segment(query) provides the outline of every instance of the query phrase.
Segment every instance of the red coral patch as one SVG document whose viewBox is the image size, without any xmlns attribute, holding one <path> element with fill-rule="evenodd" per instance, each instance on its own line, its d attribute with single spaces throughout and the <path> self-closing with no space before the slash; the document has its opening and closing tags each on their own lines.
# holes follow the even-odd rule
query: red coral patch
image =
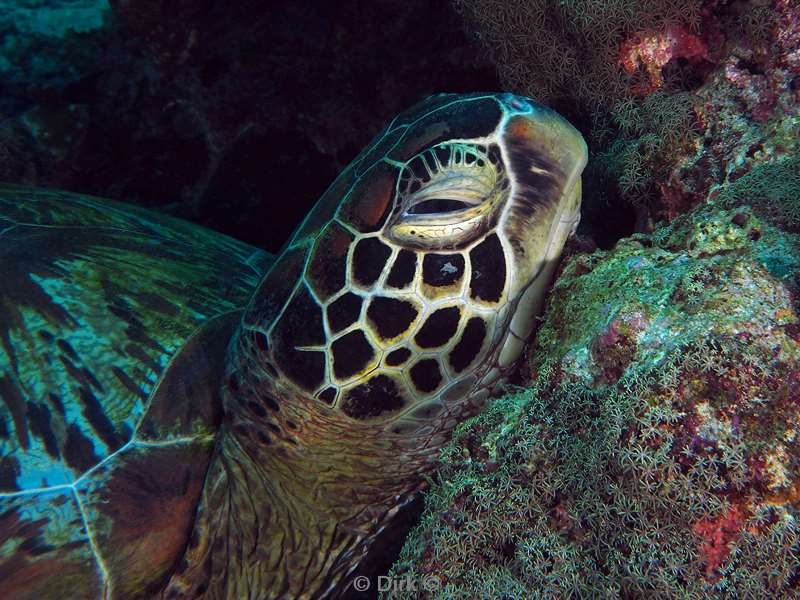
<svg viewBox="0 0 800 600">
<path fill-rule="evenodd" d="M 702 539 L 699 549 L 706 566 L 706 577 L 712 581 L 718 579 L 718 571 L 731 551 L 730 544 L 739 537 L 746 519 L 745 513 L 737 506 L 733 505 L 724 516 L 714 519 L 704 520 L 697 523 L 692 527 L 693 532 Z"/>
</svg>

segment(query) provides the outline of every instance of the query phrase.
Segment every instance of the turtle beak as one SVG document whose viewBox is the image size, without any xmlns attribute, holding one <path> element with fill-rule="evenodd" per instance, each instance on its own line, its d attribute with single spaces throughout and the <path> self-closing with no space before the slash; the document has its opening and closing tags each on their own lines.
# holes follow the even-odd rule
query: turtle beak
<svg viewBox="0 0 800 600">
<path fill-rule="evenodd" d="M 518 257 L 523 263 L 545 255 L 559 254 L 565 240 L 575 229 L 580 218 L 580 186 L 581 174 L 587 162 L 588 150 L 583 137 L 569 122 L 554 111 L 518 96 L 506 95 L 503 99 L 507 117 L 501 127 L 501 140 L 512 183 L 512 195 L 503 219 L 507 239 L 519 250 Z M 525 271 L 525 265 L 518 265 Z"/>
<path fill-rule="evenodd" d="M 562 117 L 552 110 L 517 96 L 503 96 L 507 117 L 501 129 L 501 141 L 512 182 L 511 197 L 501 220 L 502 230 L 512 250 L 511 262 L 514 273 L 510 298 L 520 298 L 511 328 L 518 339 L 526 339 L 533 329 L 535 317 L 540 312 L 546 291 L 554 273 L 566 240 L 576 229 L 580 216 L 581 188 L 581 174 L 586 164 L 588 155 L 587 146 L 580 133 Z"/>
<path fill-rule="evenodd" d="M 575 202 L 573 191 L 580 181 L 581 174 L 586 165 L 588 157 L 587 145 L 579 131 L 556 112 L 546 107 L 534 104 L 528 99 L 508 94 L 502 98 L 508 116 L 503 126 L 502 136 L 517 183 L 522 192 L 539 204 L 559 205 L 566 202 L 570 205 L 562 208 L 565 216 L 579 211 L 580 193 Z"/>
</svg>

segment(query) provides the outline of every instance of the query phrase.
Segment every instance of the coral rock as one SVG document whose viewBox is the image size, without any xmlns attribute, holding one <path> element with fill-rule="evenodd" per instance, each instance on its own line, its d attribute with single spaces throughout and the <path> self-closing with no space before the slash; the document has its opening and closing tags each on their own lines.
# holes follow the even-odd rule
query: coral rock
<svg viewBox="0 0 800 600">
<path fill-rule="evenodd" d="M 669 227 L 620 241 L 611 251 L 577 255 L 568 260 L 552 292 L 548 312 L 531 351 L 531 386 L 495 402 L 488 411 L 464 425 L 443 455 L 444 473 L 428 495 L 423 522 L 410 538 L 393 573 L 418 578 L 434 572 L 443 586 L 425 598 L 582 598 L 701 597 L 762 598 L 793 598 L 800 580 L 800 356 L 797 288 L 791 283 L 800 271 L 800 237 L 775 229 L 744 206 L 724 210 L 712 203 L 676 219 Z"/>
</svg>

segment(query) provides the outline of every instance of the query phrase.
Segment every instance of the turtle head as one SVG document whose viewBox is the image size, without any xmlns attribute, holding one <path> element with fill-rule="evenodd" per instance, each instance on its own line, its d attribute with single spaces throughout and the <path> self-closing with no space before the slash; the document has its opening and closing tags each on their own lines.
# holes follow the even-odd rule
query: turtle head
<svg viewBox="0 0 800 600">
<path fill-rule="evenodd" d="M 322 414 L 377 426 L 395 434 L 439 432 L 451 429 L 457 420 L 475 411 L 519 358 L 524 340 L 529 336 L 564 243 L 580 219 L 580 176 L 587 159 L 586 145 L 577 130 L 555 112 L 517 95 L 433 96 L 395 119 L 331 186 L 286 246 L 255 294 L 245 316 L 238 349 L 247 366 L 318 407 Z"/>
</svg>

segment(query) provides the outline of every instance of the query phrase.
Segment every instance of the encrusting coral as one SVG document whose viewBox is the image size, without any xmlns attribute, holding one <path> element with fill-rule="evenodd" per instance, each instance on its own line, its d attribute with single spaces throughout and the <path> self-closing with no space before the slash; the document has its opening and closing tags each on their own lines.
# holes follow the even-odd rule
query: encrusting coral
<svg viewBox="0 0 800 600">
<path fill-rule="evenodd" d="M 504 86 L 550 104 L 582 127 L 589 141 L 591 154 L 584 203 L 589 211 L 630 206 L 636 213 L 638 230 L 650 230 L 659 219 L 672 219 L 703 201 L 712 185 L 742 176 L 756 164 L 769 162 L 796 150 L 799 137 L 800 10 L 793 0 L 755 0 L 735 3 L 694 0 L 604 0 L 552 2 L 541 0 L 452 0 L 495 61 Z"/>
<path fill-rule="evenodd" d="M 532 387 L 514 392 L 459 429 L 454 442 L 442 457 L 442 478 L 427 497 L 425 519 L 407 543 L 394 575 L 438 576 L 443 586 L 431 598 L 682 598 L 721 597 L 740 598 L 790 598 L 800 584 L 800 394 L 800 327 L 796 298 L 782 281 L 800 273 L 800 239 L 759 220 L 748 207 L 725 209 L 712 205 L 680 218 L 663 230 L 621 241 L 612 251 L 572 256 L 552 291 L 551 305 L 531 353 Z"/>
<path fill-rule="evenodd" d="M 583 239 L 562 265 L 521 379 L 526 387 L 512 390 L 463 427 L 441 457 L 442 471 L 427 495 L 425 513 L 391 573 L 421 581 L 434 574 L 440 589 L 391 598 L 797 598 L 800 582 L 800 164 L 800 7 L 790 0 L 758 2 L 547 2 L 520 0 L 502 8 L 487 0 L 454 0 L 483 40 L 496 48 L 495 61 L 508 86 L 570 110 L 589 135 L 592 153 L 584 187 L 587 232 L 598 240 L 625 203 L 636 209 L 636 233 L 593 253 L 591 240 Z M 550 43 L 553 55 L 569 48 L 557 61 L 539 47 Z"/>
</svg>

